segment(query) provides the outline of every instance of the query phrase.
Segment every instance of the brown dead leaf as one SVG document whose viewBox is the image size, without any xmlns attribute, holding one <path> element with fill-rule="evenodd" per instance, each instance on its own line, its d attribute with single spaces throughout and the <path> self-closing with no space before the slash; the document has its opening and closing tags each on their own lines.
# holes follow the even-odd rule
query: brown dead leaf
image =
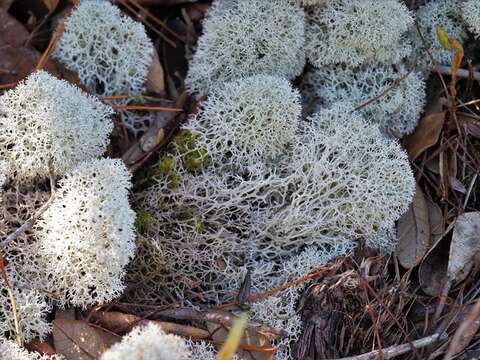
<svg viewBox="0 0 480 360">
<path fill-rule="evenodd" d="M 24 47 L 23 45 L 29 37 L 28 31 L 12 16 L 0 9 L 0 84 L 13 83 L 18 81 L 24 78 L 34 71 L 37 63 L 41 55 L 38 51 L 31 47 Z M 47 62 L 46 70 L 53 74 L 58 76 L 60 73 L 57 67 L 51 61 Z"/>
<path fill-rule="evenodd" d="M 480 122 L 477 118 L 473 118 L 472 115 L 464 113 L 458 113 L 457 116 L 457 120 L 460 125 L 464 128 L 467 134 L 476 138 L 480 139 Z"/>
<path fill-rule="evenodd" d="M 159 94 L 163 94 L 165 90 L 165 84 L 164 73 L 163 68 L 160 62 L 158 54 L 156 49 L 154 49 L 154 53 L 147 77 L 146 86 L 146 90 Z"/>
<path fill-rule="evenodd" d="M 411 161 L 413 161 L 427 149 L 437 143 L 445 121 L 446 112 L 436 112 L 427 115 L 422 119 L 420 121 L 414 133 L 411 134 L 405 137 L 403 144 L 408 154 Z"/>
<path fill-rule="evenodd" d="M 446 278 L 448 263 L 449 242 L 444 236 L 442 239 L 436 242 L 428 252 L 420 265 L 418 275 L 421 288 L 427 294 L 433 296 L 437 296 L 443 291 Z"/>
<path fill-rule="evenodd" d="M 189 17 L 192 22 L 198 22 L 204 18 L 211 5 L 206 3 L 192 3 L 194 4 L 189 4 L 186 6 L 186 10 Z"/>
<path fill-rule="evenodd" d="M 124 334 L 128 332 L 143 319 L 138 316 L 115 311 L 93 311 L 91 317 L 92 321 L 106 329 L 119 334 Z"/>
<path fill-rule="evenodd" d="M 14 0 L 0 0 L 0 9 L 6 11 L 8 11 L 10 7 Z"/>
<path fill-rule="evenodd" d="M 480 327 L 480 300 L 477 300 L 476 304 L 469 310 L 467 318 L 462 322 L 456 331 L 445 355 L 443 360 L 448 360 L 452 359 L 456 355 L 463 351 L 471 342 L 473 338 L 477 333 Z"/>
<path fill-rule="evenodd" d="M 56 353 L 55 349 L 48 343 L 44 341 L 41 341 L 36 339 L 24 345 L 26 346 L 25 347 L 28 351 L 33 352 L 37 352 L 41 354 L 50 355 L 55 355 Z"/>
<path fill-rule="evenodd" d="M 471 270 L 473 266 L 478 265 L 480 252 L 480 212 L 471 212 L 460 215 L 457 219 L 454 227 L 450 249 L 448 269 L 448 278 L 451 283 L 457 283 L 464 280 Z"/>
<path fill-rule="evenodd" d="M 53 12 L 56 8 L 58 6 L 59 0 L 43 0 L 43 2 L 47 8 L 48 8 L 49 12 Z"/>
<path fill-rule="evenodd" d="M 427 199 L 428 213 L 430 227 L 431 243 L 433 244 L 437 242 L 443 235 L 445 231 L 446 226 L 444 217 L 441 209 L 436 203 L 429 199 Z"/>
<path fill-rule="evenodd" d="M 416 190 L 413 201 L 408 210 L 399 220 L 398 225 L 398 243 L 396 253 L 400 263 L 405 268 L 409 269 L 419 264 L 419 263 L 431 245 L 431 231 L 429 219 L 429 211 L 426 199 L 418 184 Z"/>
<path fill-rule="evenodd" d="M 444 237 L 434 245 L 427 254 L 419 269 L 419 278 L 421 287 L 427 295 L 437 296 L 442 292 L 448 291 L 453 284 L 463 281 L 473 268 L 480 266 L 480 212 L 472 212 L 460 215 L 454 224 L 452 238 L 450 242 Z"/>
<path fill-rule="evenodd" d="M 5 11 L 0 8 L 0 46 L 10 44 L 8 45 L 22 46 L 26 42 L 30 35 L 27 29 L 19 22 L 12 16 Z"/>
<path fill-rule="evenodd" d="M 69 360 L 88 360 L 97 359 L 109 348 L 115 343 L 122 339 L 118 336 L 89 325 L 85 321 L 75 320 L 57 319 L 53 321 L 53 335 L 54 343 L 57 353 L 62 355 Z"/>
<path fill-rule="evenodd" d="M 74 308 L 70 307 L 71 308 L 61 309 L 56 309 L 55 312 L 55 319 L 59 319 L 76 320 L 76 313 Z"/>
</svg>

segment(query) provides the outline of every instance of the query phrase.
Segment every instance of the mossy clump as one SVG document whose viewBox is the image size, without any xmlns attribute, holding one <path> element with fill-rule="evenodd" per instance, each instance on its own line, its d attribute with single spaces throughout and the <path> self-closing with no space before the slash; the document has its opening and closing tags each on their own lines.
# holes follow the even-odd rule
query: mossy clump
<svg viewBox="0 0 480 360">
<path fill-rule="evenodd" d="M 144 209 L 140 209 L 136 211 L 135 228 L 137 232 L 138 233 L 143 234 L 154 224 L 155 220 L 151 213 Z"/>
</svg>

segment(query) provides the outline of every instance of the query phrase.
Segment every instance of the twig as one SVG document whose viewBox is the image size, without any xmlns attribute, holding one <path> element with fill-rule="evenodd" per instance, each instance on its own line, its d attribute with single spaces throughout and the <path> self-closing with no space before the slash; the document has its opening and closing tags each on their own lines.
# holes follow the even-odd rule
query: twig
<svg viewBox="0 0 480 360">
<path fill-rule="evenodd" d="M 222 325 L 227 327 L 231 327 L 236 317 L 228 312 L 216 310 L 199 311 L 187 308 L 179 308 L 177 309 L 168 309 L 157 312 L 158 316 L 181 320 L 186 320 L 207 321 Z M 251 321 L 247 321 L 246 329 L 253 330 L 272 339 L 280 339 L 285 338 L 288 334 L 284 329 L 277 329 L 261 323 Z"/>
<path fill-rule="evenodd" d="M 15 332 L 16 336 L 16 341 L 19 346 L 23 346 L 23 339 L 21 331 L 19 315 L 17 311 L 16 301 L 13 292 L 9 283 L 8 278 L 5 267 L 5 262 L 4 258 L 0 254 L 0 267 L 1 275 L 3 282 L 4 286 L 7 291 L 10 303 L 11 303 L 12 311 L 14 319 Z"/>
<path fill-rule="evenodd" d="M 111 105 L 112 108 L 116 110 L 137 111 L 153 111 L 174 112 L 181 112 L 184 110 L 179 108 L 159 107 L 152 106 L 134 105 Z"/>
<path fill-rule="evenodd" d="M 448 335 L 444 334 L 436 334 L 404 344 L 389 347 L 381 351 L 377 350 L 367 353 L 356 356 L 342 358 L 336 360 L 375 360 L 380 358 L 385 359 L 391 359 L 398 356 L 405 354 L 414 349 L 419 349 L 430 345 L 440 340 L 446 340 Z"/>
<path fill-rule="evenodd" d="M 109 96 L 98 96 L 99 99 L 104 100 L 117 100 L 128 99 L 128 95 L 111 95 Z"/>
<path fill-rule="evenodd" d="M 412 66 L 410 70 L 408 72 L 398 79 L 394 81 L 392 85 L 387 88 L 382 92 L 378 95 L 372 98 L 360 105 L 356 107 L 353 111 L 357 111 L 361 109 L 378 100 L 383 97 L 396 87 L 400 85 L 400 83 L 406 79 L 413 71 L 415 67 L 416 66 Z"/>
<path fill-rule="evenodd" d="M 478 177 L 478 175 L 476 172 L 475 174 L 471 181 L 466 195 L 465 198 L 463 206 L 463 209 L 465 212 L 466 208 L 466 207 L 475 183 Z"/>
<path fill-rule="evenodd" d="M 323 267 L 307 275 L 289 282 L 285 283 L 280 286 L 267 291 L 262 292 L 254 294 L 248 297 L 249 298 L 245 301 L 250 303 L 255 302 L 259 300 L 273 295 L 289 288 L 298 286 L 323 274 L 329 271 L 336 270 L 343 264 L 340 262 L 332 266 Z"/>
<path fill-rule="evenodd" d="M 162 27 L 169 33 L 177 39 L 183 42 L 184 42 L 183 38 L 177 33 L 170 28 L 166 23 L 166 22 L 159 19 L 155 16 L 151 14 L 148 10 L 136 1 L 134 0 L 126 0 L 128 1 L 135 6 L 145 13 L 146 16 L 149 17 L 156 23 Z"/>
<path fill-rule="evenodd" d="M 457 73 L 457 77 L 464 78 L 472 78 L 475 80 L 480 81 L 480 72 L 470 72 L 469 70 L 465 69 L 458 69 Z M 434 71 L 441 74 L 446 75 L 452 76 L 452 68 L 449 66 L 440 65 L 436 65 L 432 67 L 432 71 Z"/>
<path fill-rule="evenodd" d="M 176 49 L 176 43 L 167 37 L 167 36 L 157 29 L 145 18 L 140 17 L 132 6 L 131 6 L 124 0 L 118 0 L 118 2 L 124 6 L 130 11 L 134 14 L 149 28 L 153 31 L 172 47 Z"/>
<path fill-rule="evenodd" d="M 64 25 L 65 27 L 64 21 L 66 20 L 63 20 L 59 25 L 55 31 L 46 50 L 45 51 L 42 55 L 36 67 L 36 70 L 40 70 L 44 68 L 54 48 L 60 39 L 64 31 Z"/>
<path fill-rule="evenodd" d="M 0 84 L 0 89 L 9 89 L 15 87 L 17 84 L 17 82 L 11 82 L 13 83 Z"/>
<path fill-rule="evenodd" d="M 55 197 L 56 188 L 55 181 L 55 177 L 52 165 L 50 163 L 50 181 L 51 193 L 50 197 L 45 204 L 44 204 L 24 223 L 12 233 L 4 240 L 0 244 L 0 248 L 4 248 L 8 246 L 12 241 L 14 241 L 21 235 L 32 228 L 38 218 L 49 208 Z"/>
</svg>

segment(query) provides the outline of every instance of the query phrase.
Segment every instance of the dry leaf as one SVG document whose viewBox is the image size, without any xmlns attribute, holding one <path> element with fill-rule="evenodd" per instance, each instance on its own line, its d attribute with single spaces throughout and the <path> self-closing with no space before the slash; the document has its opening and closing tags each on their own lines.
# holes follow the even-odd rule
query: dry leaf
<svg viewBox="0 0 480 360">
<path fill-rule="evenodd" d="M 438 296 L 444 287 L 447 272 L 448 262 L 449 242 L 445 237 L 435 243 L 433 246 L 428 252 L 420 265 L 418 275 L 421 288 L 427 294 L 433 296 Z"/>
<path fill-rule="evenodd" d="M 37 63 L 41 55 L 38 51 L 31 47 L 24 47 L 23 45 L 29 37 L 28 31 L 14 18 L 0 9 L 0 70 L 0 83 L 3 84 L 16 82 L 24 78 L 34 71 Z M 49 60 L 46 68 L 49 72 L 57 76 L 60 74 L 57 67 Z"/>
<path fill-rule="evenodd" d="M 0 0 L 0 9 L 6 11 L 8 11 L 10 7 L 14 0 Z"/>
<path fill-rule="evenodd" d="M 74 308 L 70 307 L 71 308 L 61 309 L 56 309 L 55 312 L 55 319 L 59 319 L 76 320 L 76 312 Z"/>
<path fill-rule="evenodd" d="M 467 318 L 463 321 L 457 329 L 449 346 L 446 354 L 443 360 L 448 360 L 453 358 L 457 354 L 461 352 L 469 345 L 473 338 L 477 333 L 480 327 L 480 300 L 477 300 L 474 306 L 469 306 L 469 310 Z"/>
<path fill-rule="evenodd" d="M 53 12 L 56 8 L 58 6 L 59 0 L 43 0 L 43 2 L 47 8 L 48 8 L 49 12 Z"/>
<path fill-rule="evenodd" d="M 429 218 L 429 211 L 426 199 L 418 185 L 413 200 L 408 211 L 399 219 L 398 226 L 398 243 L 396 253 L 400 263 L 405 268 L 409 269 L 419 264 L 419 263 L 431 245 L 431 234 Z"/>
<path fill-rule="evenodd" d="M 471 114 L 463 113 L 459 113 L 461 112 L 457 113 L 457 118 L 458 124 L 460 124 L 464 129 L 467 134 L 472 136 L 476 138 L 480 138 L 480 122 L 475 116 L 474 118 Z M 457 125 L 453 123 L 449 126 L 454 127 Z"/>
<path fill-rule="evenodd" d="M 464 280 L 474 265 L 478 265 L 480 250 L 480 212 L 471 212 L 460 215 L 457 219 L 454 227 L 450 249 L 448 269 L 448 278 L 451 283 L 457 283 Z"/>
<path fill-rule="evenodd" d="M 416 129 L 415 132 L 405 137 L 403 144 L 408 154 L 411 161 L 413 161 L 427 149 L 437 143 L 445 121 L 446 112 L 436 112 L 425 116 L 424 118 L 420 120 L 419 124 Z"/>
<path fill-rule="evenodd" d="M 41 354 L 50 355 L 55 355 L 56 353 L 55 349 L 48 343 L 44 341 L 41 341 L 37 339 L 36 339 L 24 345 L 26 346 L 25 347 L 28 351 L 33 352 L 37 352 Z"/>
<path fill-rule="evenodd" d="M 12 16 L 5 11 L 0 8 L 0 46 L 3 46 L 7 44 L 21 47 L 26 42 L 30 35 L 27 29 L 19 22 Z"/>
<path fill-rule="evenodd" d="M 419 278 L 422 289 L 429 295 L 438 296 L 444 289 L 448 289 L 454 284 L 464 280 L 474 266 L 480 266 L 480 212 L 472 212 L 460 215 L 455 222 L 451 241 L 450 245 L 445 237 L 435 244 L 426 256 L 419 269 Z"/>
<path fill-rule="evenodd" d="M 94 311 L 91 316 L 92 322 L 96 323 L 106 329 L 118 334 L 124 334 L 128 332 L 143 319 L 138 316 L 115 311 Z"/>
<path fill-rule="evenodd" d="M 159 59 L 159 57 L 156 49 L 154 49 L 154 53 L 147 77 L 146 85 L 146 89 L 149 91 L 160 94 L 164 93 L 165 89 L 164 71 Z"/>
<path fill-rule="evenodd" d="M 427 199 L 428 210 L 428 214 L 430 227 L 431 243 L 433 244 L 437 242 L 443 235 L 445 231 L 446 226 L 444 217 L 441 209 L 436 203 L 429 199 Z"/>
<path fill-rule="evenodd" d="M 53 336 L 55 348 L 58 353 L 70 360 L 88 360 L 97 359 L 110 347 L 115 343 L 122 339 L 118 336 L 95 327 L 88 325 L 85 321 L 75 320 L 57 319 L 53 321 Z"/>
</svg>

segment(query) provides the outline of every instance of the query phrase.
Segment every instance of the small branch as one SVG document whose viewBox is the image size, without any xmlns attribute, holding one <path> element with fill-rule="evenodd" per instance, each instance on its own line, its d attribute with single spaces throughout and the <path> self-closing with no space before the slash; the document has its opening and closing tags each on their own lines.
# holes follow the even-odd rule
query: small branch
<svg viewBox="0 0 480 360">
<path fill-rule="evenodd" d="M 17 84 L 17 82 L 11 82 L 13 83 L 0 84 L 0 90 L 3 89 L 9 89 L 15 87 Z"/>
<path fill-rule="evenodd" d="M 465 69 L 458 69 L 457 73 L 457 77 L 462 78 L 468 78 L 472 77 L 475 80 L 480 81 L 480 72 L 475 72 L 477 71 L 470 72 L 469 70 Z M 452 68 L 449 66 L 439 65 L 435 65 L 431 70 L 444 75 L 452 76 Z"/>
<path fill-rule="evenodd" d="M 128 95 L 111 95 L 109 96 L 98 96 L 99 99 L 104 100 L 119 100 L 128 99 Z"/>
<path fill-rule="evenodd" d="M 8 278 L 5 267 L 5 262 L 4 258 L 0 254 L 0 271 L 4 286 L 7 291 L 10 303 L 11 303 L 12 311 L 14 319 L 15 332 L 16 336 L 16 341 L 19 346 L 23 346 L 23 339 L 21 331 L 19 315 L 17 311 L 16 301 L 13 292 L 9 283 Z"/>
<path fill-rule="evenodd" d="M 399 345 L 386 348 L 381 351 L 377 350 L 367 353 L 356 356 L 342 358 L 336 360 L 375 360 L 380 358 L 385 360 L 393 358 L 407 353 L 411 351 L 412 347 L 418 349 L 431 345 L 440 340 L 446 340 L 448 335 L 444 334 L 436 334 L 404 344 Z"/>
<path fill-rule="evenodd" d="M 274 295 L 287 289 L 292 287 L 296 287 L 305 283 L 306 282 L 326 273 L 338 268 L 342 265 L 342 261 L 332 266 L 327 266 L 319 268 L 318 270 L 310 273 L 305 276 L 283 284 L 280 286 L 263 292 L 257 293 L 251 295 L 247 298 L 246 302 L 253 303 L 257 301 Z"/>
<path fill-rule="evenodd" d="M 14 241 L 20 236 L 27 231 L 31 229 L 40 216 L 49 208 L 55 197 L 56 188 L 55 181 L 55 177 L 53 168 L 50 164 L 50 181 L 51 193 L 50 197 L 47 202 L 40 207 L 30 218 L 12 233 L 4 240 L 0 244 L 0 249 L 7 247 L 10 243 Z"/>
<path fill-rule="evenodd" d="M 64 29 L 64 22 L 63 20 L 55 31 L 46 50 L 45 51 L 42 55 L 36 67 L 36 70 L 42 70 L 45 66 L 54 48 L 60 39 L 63 33 Z"/>
<path fill-rule="evenodd" d="M 222 325 L 229 328 L 232 326 L 234 321 L 237 317 L 227 312 L 218 310 L 197 311 L 189 308 L 181 308 L 177 309 L 168 309 L 157 312 L 156 315 L 179 320 L 186 320 L 207 321 Z M 289 335 L 284 329 L 277 329 L 264 324 L 251 321 L 247 321 L 246 329 L 252 330 L 264 335 L 272 339 L 281 339 Z"/>
<path fill-rule="evenodd" d="M 182 109 L 177 108 L 161 107 L 150 106 L 134 105 L 111 105 L 112 108 L 116 110 L 137 111 L 150 111 L 171 112 L 181 112 L 184 110 Z"/>
<path fill-rule="evenodd" d="M 394 81 L 392 85 L 387 88 L 382 92 L 378 95 L 370 99 L 364 103 L 356 107 L 353 111 L 357 111 L 361 109 L 378 100 L 386 95 L 395 88 L 399 86 L 401 82 L 405 80 L 413 71 L 415 67 L 416 66 L 412 66 L 410 70 L 401 77 Z"/>
</svg>

